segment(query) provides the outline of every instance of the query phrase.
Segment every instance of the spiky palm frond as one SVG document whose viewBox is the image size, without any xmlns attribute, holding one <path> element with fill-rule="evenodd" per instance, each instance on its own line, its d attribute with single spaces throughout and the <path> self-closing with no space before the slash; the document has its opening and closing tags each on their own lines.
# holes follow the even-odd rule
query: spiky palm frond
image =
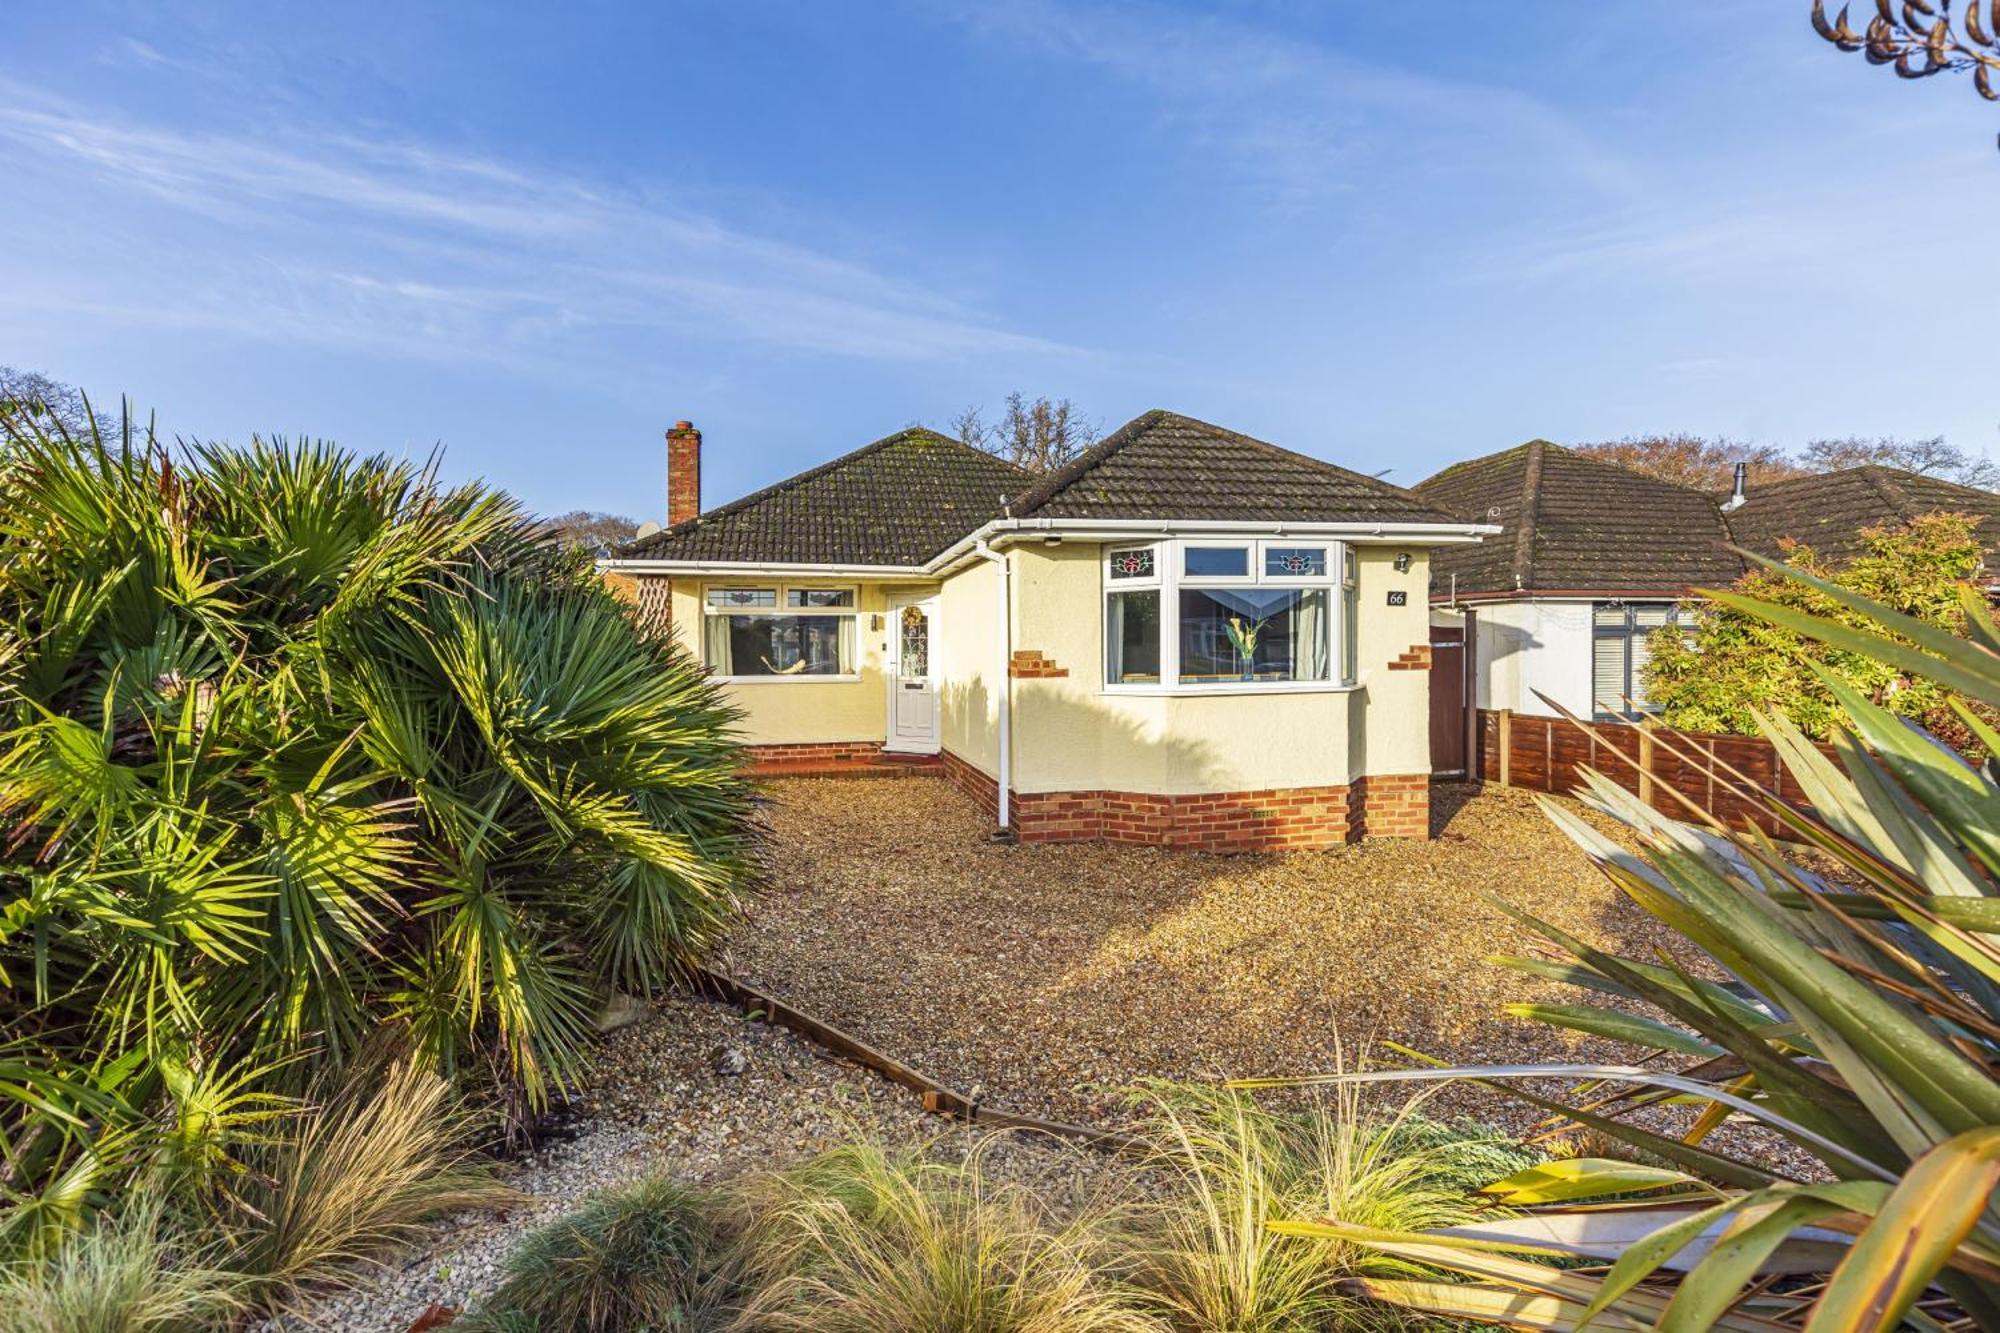
<svg viewBox="0 0 2000 1333">
<path fill-rule="evenodd" d="M 361 457 L 315 440 L 171 448 L 129 423 L 116 439 L 79 438 L 9 417 L 0 473 L 0 1029 L 32 1035 L 54 1062 L 0 1100 L 7 1187 L 20 1200 L 81 1198 L 149 1154 L 104 1152 L 121 1135 L 146 1139 L 196 1175 L 234 1170 L 237 1126 L 261 1097 L 298 1095 L 320 1071 L 344 1064 L 387 1023 L 437 1068 L 527 1112 L 583 1077 L 594 1008 L 607 985 L 652 986 L 710 945 L 734 909 L 747 871 L 749 802 L 727 708 L 691 661 L 641 632 L 577 557 L 538 546 L 519 506 L 482 486 L 443 487 L 430 463 Z M 98 1114 L 62 1116 L 102 1082 Z"/>
<path fill-rule="evenodd" d="M 1761 719 L 1805 806 L 1715 764 L 1717 790 L 1760 809 L 1792 836 L 1787 844 L 1707 815 L 1676 821 L 1594 773 L 1584 800 L 1640 845 L 1637 854 L 1552 800 L 1545 810 L 1631 899 L 1699 949 L 1724 980 L 1605 952 L 1547 922 L 1512 914 L 1568 961 L 1495 960 L 1593 990 L 1608 1007 L 1523 1006 L 1521 1015 L 1633 1043 L 1648 1055 L 1634 1064 L 1416 1069 L 1330 1077 L 1343 1082 L 1460 1077 L 1506 1089 L 1568 1123 L 1620 1139 L 1666 1166 L 1587 1158 L 1496 1182 L 1489 1190 L 1534 1210 L 1519 1220 L 1428 1236 L 1367 1232 L 1301 1219 L 1295 1231 L 1340 1237 L 1473 1279 L 1474 1283 L 1371 1283 L 1371 1295 L 1421 1309 L 1561 1329 L 1599 1318 L 1660 1327 L 1877 1328 L 1963 1316 L 1983 1327 L 2000 1327 L 2000 818 L 2000 762 L 1976 766 L 1825 671 L 1821 675 L 1847 718 L 1830 760 L 1781 715 Z M 2000 705 L 2000 626 L 1969 587 L 1963 639 L 1798 571 L 1775 565 L 1853 613 L 1841 622 L 1732 593 L 1710 594 L 1741 613 L 1949 685 L 1970 699 Z M 1733 1116 L 1756 1122 L 1818 1160 L 1825 1179 L 1795 1179 L 1718 1141 L 1715 1130 Z M 1699 1111 L 1672 1131 L 1641 1122 L 1674 1099 Z M 1969 708 L 1960 712 L 1991 756 L 1998 739 Z M 1551 1256 L 1608 1264 L 1596 1274 L 1553 1267 Z M 1566 1098 L 1534 1091 L 1555 1078 L 1579 1088 Z"/>
</svg>

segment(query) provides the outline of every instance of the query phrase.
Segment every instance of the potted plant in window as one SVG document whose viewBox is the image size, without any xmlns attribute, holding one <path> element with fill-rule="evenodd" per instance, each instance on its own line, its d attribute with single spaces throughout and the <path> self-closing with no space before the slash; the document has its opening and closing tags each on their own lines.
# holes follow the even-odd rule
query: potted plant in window
<svg viewBox="0 0 2000 1333">
<path fill-rule="evenodd" d="M 1254 657 L 1259 637 L 1269 618 L 1250 622 L 1239 616 L 1230 616 L 1225 631 L 1240 660 L 1240 680 L 1247 681 L 1254 679 Z"/>
</svg>

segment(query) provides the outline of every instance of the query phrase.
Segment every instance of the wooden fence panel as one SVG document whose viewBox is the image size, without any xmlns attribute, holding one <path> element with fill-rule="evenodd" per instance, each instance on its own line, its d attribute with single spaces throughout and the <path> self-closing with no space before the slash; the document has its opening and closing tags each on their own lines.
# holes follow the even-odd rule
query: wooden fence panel
<svg viewBox="0 0 2000 1333">
<path fill-rule="evenodd" d="M 1801 798 L 1797 783 L 1786 775 L 1774 746 L 1762 738 L 1686 732 L 1614 724 L 1587 728 L 1568 720 L 1482 709 L 1478 721 L 1479 752 L 1477 770 L 1485 780 L 1537 790 L 1568 794 L 1582 788 L 1582 769 L 1594 769 L 1669 815 L 1686 819 L 1692 813 L 1675 793 L 1734 827 L 1750 822 L 1770 833 L 1782 834 L 1782 826 L 1759 806 L 1731 794 L 1710 770 L 1727 777 L 1730 770 L 1795 802 Z M 1832 746 L 1820 743 L 1821 752 L 1832 755 Z"/>
</svg>

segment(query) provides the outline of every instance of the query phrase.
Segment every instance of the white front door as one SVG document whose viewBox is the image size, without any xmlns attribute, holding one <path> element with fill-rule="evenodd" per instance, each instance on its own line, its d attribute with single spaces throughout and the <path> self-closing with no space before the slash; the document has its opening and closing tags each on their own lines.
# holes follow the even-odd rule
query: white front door
<svg viewBox="0 0 2000 1333">
<path fill-rule="evenodd" d="M 910 753 L 936 753 L 939 748 L 939 698 L 932 664 L 936 598 L 891 599 L 889 606 L 888 734 L 885 749 Z"/>
</svg>

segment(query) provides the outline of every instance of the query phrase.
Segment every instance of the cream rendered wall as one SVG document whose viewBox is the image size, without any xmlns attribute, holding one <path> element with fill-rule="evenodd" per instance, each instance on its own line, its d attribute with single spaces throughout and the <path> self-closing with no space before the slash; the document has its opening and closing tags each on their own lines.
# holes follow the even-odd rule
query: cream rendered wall
<svg viewBox="0 0 2000 1333">
<path fill-rule="evenodd" d="M 1177 794 L 1346 784 L 1362 773 L 1428 773 L 1428 672 L 1385 670 L 1390 659 L 1428 640 L 1426 559 L 1420 547 L 1407 574 L 1392 569 L 1397 549 L 1361 548 L 1358 564 L 1358 689 L 1179 696 L 1108 693 L 1103 688 L 1102 547 L 1086 543 L 1015 546 L 1015 650 L 1038 650 L 1069 673 L 1063 678 L 1014 680 L 1014 787 L 1023 792 L 1106 790 Z M 1386 593 L 1392 586 L 1407 591 L 1407 606 L 1389 608 Z"/>
<path fill-rule="evenodd" d="M 998 776 L 998 690 L 1007 682 L 1000 663 L 1001 648 L 997 618 L 998 568 L 990 562 L 981 559 L 946 578 L 939 591 L 933 660 L 940 690 L 941 746 L 992 776 Z"/>
<path fill-rule="evenodd" d="M 1357 658 L 1360 692 L 1352 698 L 1353 734 L 1361 743 L 1353 767 L 1357 774 L 1410 775 L 1431 772 L 1429 699 L 1430 673 L 1426 670 L 1389 670 L 1389 664 L 1405 653 L 1429 646 L 1429 552 L 1424 548 L 1358 546 L 1357 551 L 1358 627 Z M 1408 571 L 1399 573 L 1393 568 L 1397 556 L 1406 553 L 1412 558 Z M 1388 606 L 1390 591 L 1402 591 L 1404 606 Z"/>
<path fill-rule="evenodd" d="M 1537 690 L 1583 716 L 1591 715 L 1591 601 L 1525 600 L 1483 603 L 1477 607 L 1477 705 L 1482 708 L 1507 710 L 1554 717 L 1557 712 L 1537 697 Z"/>
<path fill-rule="evenodd" d="M 801 677 L 774 677 L 760 680 L 727 682 L 723 688 L 731 701 L 744 712 L 738 732 L 746 744 L 802 744 L 849 741 L 880 742 L 886 737 L 886 629 L 871 630 L 871 616 L 885 616 L 889 585 L 861 582 L 857 589 L 858 616 L 856 646 L 859 679 L 850 681 L 819 681 Z M 670 592 L 673 633 L 680 642 L 699 658 L 704 591 L 710 581 L 674 578 Z M 762 580 L 734 578 L 714 580 L 715 585 L 813 587 L 857 586 L 853 580 L 823 579 Z"/>
</svg>

